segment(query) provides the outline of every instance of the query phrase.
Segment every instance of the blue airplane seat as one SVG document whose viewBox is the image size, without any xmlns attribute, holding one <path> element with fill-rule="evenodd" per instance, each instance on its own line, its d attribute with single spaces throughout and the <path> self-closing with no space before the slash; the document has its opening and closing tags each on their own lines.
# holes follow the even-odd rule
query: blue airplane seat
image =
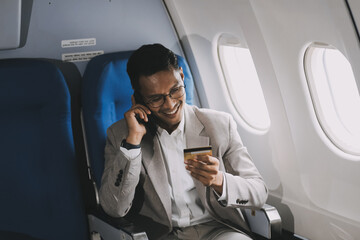
<svg viewBox="0 0 360 240">
<path fill-rule="evenodd" d="M 131 107 L 131 97 L 133 92 L 129 78 L 126 71 L 126 67 L 128 59 L 133 51 L 126 52 L 118 52 L 106 54 L 94 57 L 88 64 L 83 77 L 82 90 L 82 108 L 83 123 L 90 173 L 92 180 L 96 183 L 95 196 L 93 192 L 87 194 L 87 198 L 93 198 L 97 199 L 97 189 L 100 188 L 102 174 L 104 167 L 104 151 L 106 140 L 106 129 L 115 122 L 123 118 L 124 113 Z M 103 211 L 97 202 L 97 207 L 88 209 L 89 227 L 93 237 L 101 238 L 106 240 L 123 238 L 130 239 L 147 239 L 147 233 L 149 229 L 159 229 L 164 227 L 143 216 L 135 219 L 121 218 L 112 218 Z M 185 77 L 186 93 L 186 102 L 192 105 L 194 87 L 193 80 L 188 65 L 183 57 L 178 56 L 178 63 L 183 69 Z M 132 211 L 136 214 L 137 205 L 135 202 Z"/>
<path fill-rule="evenodd" d="M 0 236 L 8 236 L 12 233 L 21 236 L 28 236 L 32 239 L 57 240 L 69 239 L 84 240 L 89 238 L 86 216 L 80 189 L 71 120 L 70 94 L 62 73 L 55 65 L 45 60 L 25 59 L 8 59 L 0 61 L 0 150 L 1 154 L 0 165 Z"/>
<path fill-rule="evenodd" d="M 127 61 L 133 51 L 126 52 L 119 52 L 106 54 L 95 57 L 89 62 L 84 73 L 82 89 L 83 118 L 87 145 L 88 156 L 94 180 L 98 188 L 100 188 L 102 174 L 104 167 L 104 151 L 106 139 L 106 129 L 115 122 L 123 118 L 124 113 L 131 107 L 131 96 L 133 92 L 130 81 L 126 71 Z M 183 57 L 177 55 L 179 67 L 182 67 L 185 76 L 186 94 L 186 102 L 193 105 L 194 91 L 194 85 L 189 66 Z"/>
</svg>

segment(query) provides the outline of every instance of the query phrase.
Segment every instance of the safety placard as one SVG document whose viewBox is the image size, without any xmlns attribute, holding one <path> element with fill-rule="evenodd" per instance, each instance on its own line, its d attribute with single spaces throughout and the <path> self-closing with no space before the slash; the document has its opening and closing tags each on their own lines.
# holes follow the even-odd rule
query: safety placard
<svg viewBox="0 0 360 240">
<path fill-rule="evenodd" d="M 64 40 L 61 41 L 61 46 L 62 48 L 79 47 L 92 46 L 96 45 L 96 38 L 88 38 L 84 39 L 80 39 Z"/>
<path fill-rule="evenodd" d="M 104 51 L 88 51 L 90 52 L 86 52 L 68 53 L 62 54 L 62 60 L 66 62 L 73 62 L 88 61 L 92 58 L 98 55 L 104 54 Z"/>
</svg>

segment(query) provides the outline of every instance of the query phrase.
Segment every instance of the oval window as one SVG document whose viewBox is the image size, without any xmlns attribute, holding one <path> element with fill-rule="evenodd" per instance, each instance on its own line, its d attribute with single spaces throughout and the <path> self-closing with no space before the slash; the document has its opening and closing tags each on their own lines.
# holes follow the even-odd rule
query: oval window
<svg viewBox="0 0 360 240">
<path fill-rule="evenodd" d="M 331 46 L 323 44 L 314 44 L 309 46 L 305 54 L 304 66 L 308 84 L 316 115 L 319 122 L 324 132 L 333 143 L 344 152 L 356 155 L 360 155 L 360 100 L 359 93 L 351 65 L 345 56 L 337 49 Z"/>
<path fill-rule="evenodd" d="M 257 130 L 264 131 L 268 130 L 270 126 L 270 120 L 264 97 L 258 76 L 251 54 L 248 48 L 240 46 L 239 44 L 225 44 L 220 42 L 218 47 L 220 63 L 223 71 L 230 96 L 235 108 L 244 121 L 251 127 Z"/>
</svg>

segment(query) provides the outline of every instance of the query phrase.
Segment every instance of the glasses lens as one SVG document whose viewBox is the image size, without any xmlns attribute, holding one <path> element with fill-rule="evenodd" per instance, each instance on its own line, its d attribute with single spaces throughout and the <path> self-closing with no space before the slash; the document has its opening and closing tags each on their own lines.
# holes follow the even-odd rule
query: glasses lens
<svg viewBox="0 0 360 240">
<path fill-rule="evenodd" d="M 183 86 L 179 86 L 181 87 L 177 87 L 171 90 L 169 96 L 171 99 L 175 99 L 179 98 L 183 96 L 185 92 L 185 87 Z M 166 97 L 166 95 L 162 95 L 162 96 L 157 97 L 149 100 L 149 101 L 146 103 L 152 107 L 159 107 L 163 105 Z"/>
<path fill-rule="evenodd" d="M 182 97 L 183 96 L 185 91 L 184 92 L 184 88 L 185 87 L 181 86 L 176 88 L 171 92 L 171 98 L 175 99 L 178 98 Z"/>
<path fill-rule="evenodd" d="M 148 102 L 149 105 L 153 107 L 157 107 L 161 106 L 164 102 L 164 97 L 158 97 L 160 98 L 152 99 Z"/>
</svg>

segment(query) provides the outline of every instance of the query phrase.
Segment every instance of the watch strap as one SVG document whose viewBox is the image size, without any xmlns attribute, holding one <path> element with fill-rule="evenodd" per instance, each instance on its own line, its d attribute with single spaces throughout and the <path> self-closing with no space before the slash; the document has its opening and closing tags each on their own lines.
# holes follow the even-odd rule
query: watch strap
<svg viewBox="0 0 360 240">
<path fill-rule="evenodd" d="M 126 139 L 123 139 L 121 143 L 121 147 L 123 147 L 127 149 L 127 150 L 136 149 L 140 148 L 141 146 L 140 144 L 138 145 L 131 144 L 126 142 Z"/>
</svg>

